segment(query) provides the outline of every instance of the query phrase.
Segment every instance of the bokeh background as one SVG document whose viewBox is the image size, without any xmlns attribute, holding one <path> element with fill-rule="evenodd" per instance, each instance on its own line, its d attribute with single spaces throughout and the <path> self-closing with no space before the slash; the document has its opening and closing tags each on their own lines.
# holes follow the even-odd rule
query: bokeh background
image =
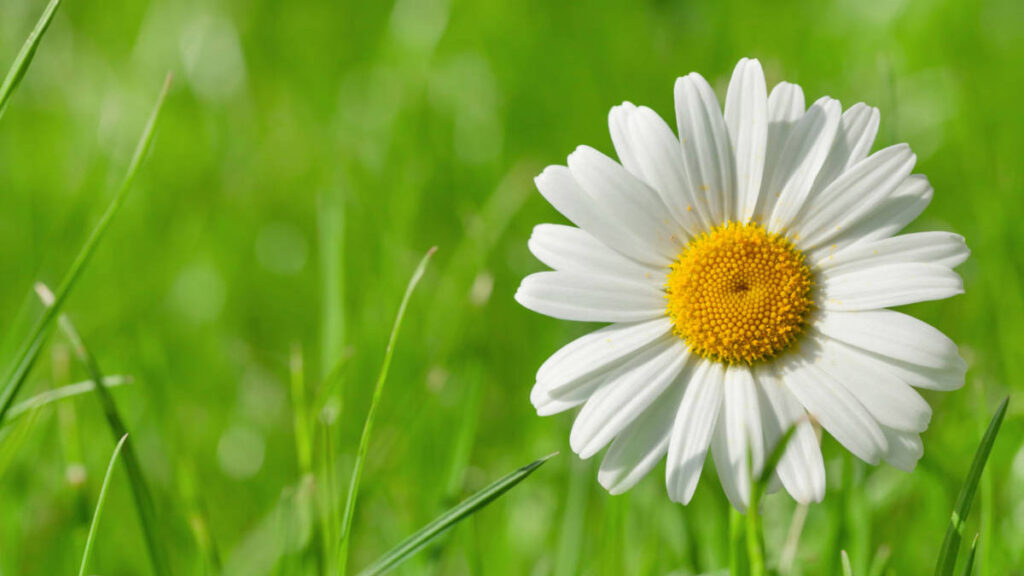
<svg viewBox="0 0 1024 576">
<path fill-rule="evenodd" d="M 671 119 L 673 79 L 694 70 L 706 75 L 722 96 L 734 63 L 744 55 L 762 59 L 770 85 L 784 79 L 802 84 L 810 102 L 824 94 L 881 108 L 879 146 L 909 141 L 936 190 L 934 201 L 912 229 L 945 229 L 964 234 L 974 254 L 962 268 L 967 294 L 909 309 L 958 341 L 971 367 L 964 390 L 925 394 L 935 411 L 917 472 L 865 466 L 825 439 L 829 495 L 809 509 L 797 549 L 783 550 L 797 509 L 786 497 L 769 497 L 764 510 L 769 563 L 789 563 L 792 574 L 837 574 L 840 548 L 849 551 L 856 572 L 865 575 L 877 554 L 891 553 L 892 574 L 930 572 L 958 489 L 985 423 L 1000 397 L 1023 391 L 1024 112 L 1024 5 L 1018 0 L 935 0 L 552 2 L 533 0 L 408 0 L 364 2 L 237 0 L 66 0 L 0 127 L 0 361 L 6 366 L 40 309 L 30 289 L 36 280 L 56 284 L 116 189 L 166 70 L 177 75 L 153 149 L 127 204 L 66 308 L 107 373 L 133 375 L 135 383 L 115 391 L 156 496 L 162 536 L 177 573 L 314 574 L 322 535 L 304 512 L 304 497 L 335 503 L 341 498 L 400 295 L 418 259 L 433 244 L 440 248 L 409 308 L 373 436 L 354 531 L 350 565 L 360 568 L 466 494 L 543 454 L 563 452 L 521 485 L 401 570 L 406 574 L 691 574 L 727 566 L 727 507 L 709 462 L 694 503 L 685 509 L 667 500 L 661 467 L 625 496 L 609 497 L 596 482 L 597 459 L 582 463 L 567 449 L 571 415 L 537 418 L 528 400 L 534 372 L 549 353 L 592 327 L 551 320 L 521 309 L 511 298 L 522 276 L 542 268 L 525 248 L 533 224 L 562 219 L 535 191 L 531 178 L 584 142 L 611 154 L 606 112 L 624 100 L 646 104 Z M 76 570 L 99 485 L 114 443 L 94 397 L 84 396 L 21 418 L 0 433 L 0 574 L 60 574 Z M 980 574 L 1024 574 L 1024 401 L 1014 399 L 968 525 L 968 539 L 981 529 Z M 108 498 L 92 567 L 96 574 L 147 574 L 149 567 L 126 479 L 119 470 Z M 0 67 L 7 68 L 44 6 L 43 0 L 3 0 L 0 6 Z M 48 346 L 20 398 L 86 377 L 59 335 Z M 302 479 L 290 381 L 301 376 L 309 404 L 317 401 L 313 481 Z"/>
</svg>

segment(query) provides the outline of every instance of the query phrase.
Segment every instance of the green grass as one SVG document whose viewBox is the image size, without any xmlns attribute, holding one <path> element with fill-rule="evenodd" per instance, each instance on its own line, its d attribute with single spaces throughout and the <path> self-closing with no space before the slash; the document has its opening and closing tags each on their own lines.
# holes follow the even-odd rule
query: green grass
<svg viewBox="0 0 1024 576">
<path fill-rule="evenodd" d="M 0 119 L 0 387 L 11 391 L 0 439 L 0 574 L 67 574 L 78 570 L 110 449 L 109 424 L 93 389 L 13 415 L 20 404 L 91 377 L 83 363 L 63 359 L 66 337 L 52 330 L 31 289 L 37 281 L 59 287 L 117 192 L 166 69 L 177 74 L 156 138 L 103 241 L 97 243 L 62 306 L 107 374 L 129 375 L 134 383 L 111 390 L 160 518 L 160 541 L 172 574 L 333 575 L 347 490 L 398 303 L 425 246 L 440 248 L 409 306 L 366 450 L 347 554 L 354 573 L 488 483 L 540 454 L 563 451 L 527 480 L 408 559 L 396 574 L 651 574 L 712 572 L 728 567 L 731 552 L 728 507 L 709 464 L 690 507 L 668 503 L 661 466 L 625 496 L 608 496 L 596 482 L 597 461 L 579 462 L 567 447 L 571 415 L 538 418 L 528 400 L 534 372 L 552 351 L 592 327 L 548 319 L 522 309 L 511 298 L 521 277 L 541 268 L 525 247 L 534 224 L 563 220 L 534 190 L 532 177 L 583 143 L 612 153 L 606 125 L 608 108 L 627 99 L 671 117 L 674 78 L 699 70 L 723 97 L 732 67 L 742 55 L 761 58 L 770 84 L 785 79 L 803 84 L 810 101 L 824 94 L 879 106 L 883 125 L 877 147 L 908 141 L 935 188 L 935 199 L 912 229 L 948 229 L 965 235 L 973 254 L 963 267 L 966 295 L 909 309 L 959 342 L 970 366 L 965 390 L 925 394 L 934 410 L 922 461 L 914 474 L 857 464 L 826 437 L 827 497 L 803 512 L 784 496 L 764 495 L 761 517 L 766 568 L 778 566 L 794 522 L 791 575 L 842 574 L 842 549 L 854 574 L 917 574 L 932 567 L 979 441 L 1000 399 L 1024 390 L 1023 212 L 1022 15 L 1019 0 L 855 1 L 574 3 L 520 1 L 328 2 L 118 1 L 62 3 Z M 999 576 L 1021 572 L 1024 403 L 1012 400 L 962 529 L 965 540 L 980 532 L 972 575 Z M 88 565 L 93 574 L 148 574 L 151 562 L 130 486 L 113 480 Z M 47 8 L 47 0 L 7 0 L 0 9 L 0 63 L 12 64 Z M 961 573 L 970 542 L 964 542 L 953 573 Z M 293 369 L 293 350 L 301 350 L 302 370 Z M 747 544 L 742 522 L 734 540 Z"/>
</svg>

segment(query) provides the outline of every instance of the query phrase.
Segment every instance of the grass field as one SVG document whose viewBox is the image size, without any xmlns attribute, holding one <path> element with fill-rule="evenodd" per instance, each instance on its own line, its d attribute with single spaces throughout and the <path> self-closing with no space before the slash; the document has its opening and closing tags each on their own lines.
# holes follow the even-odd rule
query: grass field
<svg viewBox="0 0 1024 576">
<path fill-rule="evenodd" d="M 564 221 L 535 190 L 532 178 L 584 142 L 610 154 L 608 108 L 627 99 L 671 117 L 674 78 L 699 70 L 723 97 L 733 65 L 743 55 L 761 59 L 770 85 L 783 79 L 802 84 L 810 102 L 823 94 L 880 107 L 883 122 L 876 147 L 908 141 L 936 191 L 933 202 L 911 229 L 949 229 L 965 236 L 973 254 L 962 268 L 966 295 L 908 308 L 958 342 L 971 367 L 963 390 L 925 395 L 935 411 L 916 472 L 864 465 L 826 438 L 827 497 L 809 508 L 797 546 L 783 550 L 798 508 L 785 496 L 769 496 L 763 509 L 768 563 L 790 574 L 840 574 L 840 550 L 847 550 L 855 573 L 865 575 L 887 553 L 890 574 L 929 574 L 961 483 L 996 403 L 1011 394 L 1011 405 L 965 530 L 965 541 L 981 531 L 975 575 L 1024 574 L 1024 398 L 1015 398 L 1024 388 L 1024 193 L 1024 5 L 1018 0 L 595 2 L 400 0 L 392 2 L 65 0 L 0 121 L 0 364 L 5 374 L 43 309 L 32 287 L 38 280 L 55 288 L 117 190 L 167 71 L 175 75 L 152 147 L 127 200 L 63 308 L 104 373 L 132 380 L 111 390 L 152 493 L 156 539 L 175 574 L 320 574 L 334 570 L 342 508 L 364 421 L 400 299 L 417 263 L 432 245 L 439 248 L 407 308 L 367 454 L 348 555 L 353 574 L 456 502 L 515 468 L 555 451 L 561 452 L 520 485 L 399 568 L 401 574 L 688 574 L 723 570 L 729 563 L 729 508 L 709 464 L 691 506 L 673 505 L 665 495 L 663 465 L 626 495 L 611 497 L 596 482 L 597 459 L 580 462 L 567 446 L 571 415 L 537 418 L 528 399 L 536 369 L 553 350 L 593 327 L 551 320 L 523 309 L 511 298 L 523 275 L 542 269 L 525 245 L 535 223 Z M 104 475 L 117 439 L 91 392 L 7 419 L 0 431 L 0 575 L 74 573 L 81 560 Z M 115 467 L 94 539 L 89 574 L 148 574 L 151 566 L 128 475 Z M 62 331 L 49 338 L 17 400 L 91 377 Z M 7 69 L 45 7 L 44 0 L 4 0 L 0 5 L 0 69 Z"/>
</svg>

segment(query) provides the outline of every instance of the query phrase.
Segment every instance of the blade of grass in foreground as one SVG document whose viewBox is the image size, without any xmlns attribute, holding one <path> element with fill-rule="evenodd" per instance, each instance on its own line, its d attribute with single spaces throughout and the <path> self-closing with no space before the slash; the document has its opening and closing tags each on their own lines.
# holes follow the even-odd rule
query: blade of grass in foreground
<svg viewBox="0 0 1024 576">
<path fill-rule="evenodd" d="M 410 279 L 399 307 L 386 349 L 384 358 L 363 428 L 351 477 L 342 519 L 341 534 L 338 557 L 338 574 L 346 575 L 347 552 L 350 539 L 350 534 L 362 471 L 377 410 L 382 396 L 384 384 L 386 380 L 400 327 L 410 298 L 416 286 L 424 274 L 427 266 L 437 248 L 433 247 L 423 257 Z"/>
<path fill-rule="evenodd" d="M 169 568 L 164 556 L 157 533 L 157 526 L 154 503 L 135 450 L 133 442 L 127 441 L 124 450 L 124 460 L 144 537 L 155 574 L 162 576 L 169 574 Z M 112 434 L 116 438 L 127 437 L 128 431 L 118 411 L 112 395 L 103 384 L 105 380 L 97 360 L 91 353 L 67 316 L 63 314 L 59 319 L 60 327 L 70 341 L 76 355 L 86 368 L 94 384 L 93 388 L 100 403 Z M 47 307 L 52 308 L 55 296 L 41 283 L 35 286 L 40 298 Z"/>
<path fill-rule="evenodd" d="M 128 437 L 126 433 L 116 445 L 109 462 L 108 466 L 99 494 L 94 514 L 92 519 L 83 554 L 79 572 L 79 576 L 85 576 L 88 563 L 91 553 L 96 532 L 102 512 L 107 491 L 118 456 Z"/>
<path fill-rule="evenodd" d="M 973 499 L 981 476 L 1002 422 L 1006 413 L 1009 398 L 1007 397 L 1001 403 L 997 409 L 979 445 L 970 469 L 958 497 L 940 552 L 935 572 L 936 576 L 952 576 L 955 567 L 963 532 Z"/>
<path fill-rule="evenodd" d="M 437 518 L 402 542 L 361 572 L 359 576 L 373 576 L 387 573 L 416 553 L 433 539 L 462 520 L 470 516 L 501 496 L 526 478 L 557 453 L 553 453 L 518 469 L 484 488 Z"/>
<path fill-rule="evenodd" d="M 843 576 L 854 576 L 850 559 L 848 554 L 845 550 L 841 550 L 841 567 Z"/>
<path fill-rule="evenodd" d="M 169 89 L 172 76 L 168 74 L 155 106 L 136 148 L 125 177 L 116 195 L 74 260 L 56 292 L 53 305 L 44 309 L 43 313 L 34 325 L 18 354 L 10 372 L 5 380 L 3 392 L 0 396 L 0 423 L 1 425 L 38 357 L 43 342 L 52 324 L 111 223 L 124 202 L 137 174 L 138 170 L 148 151 L 153 140 L 156 124 Z"/>
<path fill-rule="evenodd" d="M 62 0 L 51 0 L 44 11 L 13 63 L 0 87 L 0 118 L 2 118 L 10 99 L 26 73 L 38 47 L 54 16 Z"/>
<path fill-rule="evenodd" d="M 972 574 L 979 538 L 979 534 L 976 534 L 974 538 L 970 549 L 961 573 L 962 576 L 971 576 Z"/>
</svg>

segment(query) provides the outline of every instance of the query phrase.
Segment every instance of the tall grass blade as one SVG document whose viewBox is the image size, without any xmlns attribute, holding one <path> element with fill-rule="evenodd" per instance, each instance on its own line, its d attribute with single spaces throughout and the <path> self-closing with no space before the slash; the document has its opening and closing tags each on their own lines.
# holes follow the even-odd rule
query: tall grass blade
<svg viewBox="0 0 1024 576">
<path fill-rule="evenodd" d="M 408 284 L 398 310 L 389 339 L 361 436 L 351 477 L 342 519 L 341 534 L 337 565 L 339 574 L 346 574 L 347 553 L 350 540 L 350 532 L 363 468 L 377 410 L 379 406 L 401 324 L 410 298 L 415 288 L 424 274 L 428 264 L 437 248 L 433 247 L 424 256 L 415 270 Z"/>
<path fill-rule="evenodd" d="M 79 572 L 79 576 L 85 576 L 95 537 L 109 484 L 112 477 L 116 461 L 128 437 L 126 433 L 116 445 L 110 459 L 100 491 L 88 534 L 83 554 Z"/>
<path fill-rule="evenodd" d="M 884 576 L 888 570 L 892 556 L 892 549 L 887 545 L 882 545 L 876 552 L 871 564 L 868 574 L 871 576 Z"/>
<path fill-rule="evenodd" d="M 345 265 L 345 227 L 345 211 L 343 190 L 339 188 L 331 188 L 320 196 L 318 216 L 318 251 L 320 259 L 322 312 L 323 321 L 321 331 L 321 379 L 326 381 L 329 376 L 343 360 L 343 351 L 345 331 L 345 283 L 344 279 Z"/>
<path fill-rule="evenodd" d="M 514 471 L 484 488 L 443 514 L 399 544 L 361 572 L 359 576 L 373 576 L 387 573 L 415 554 L 433 539 L 459 522 L 475 513 L 504 494 L 526 478 L 557 453 L 539 459 Z"/>
<path fill-rule="evenodd" d="M 940 552 L 935 572 L 936 576 L 951 576 L 954 570 L 965 525 L 978 484 L 1007 409 L 1009 398 L 1008 396 L 999 405 L 978 447 L 970 469 L 962 487 L 953 511 Z"/>
<path fill-rule="evenodd" d="M 7 421 L 3 423 L 4 427 L 19 417 L 29 412 L 62 400 L 90 393 L 96 388 L 92 380 L 88 380 L 45 391 L 15 405 L 9 411 Z M 103 383 L 106 388 L 123 386 L 134 382 L 130 376 L 112 375 L 105 378 Z"/>
<path fill-rule="evenodd" d="M 162 550 L 158 536 L 155 509 L 151 493 L 142 471 L 133 443 L 129 439 L 123 449 L 125 465 L 147 547 L 155 575 L 164 576 L 169 575 L 169 569 Z M 69 340 L 76 355 L 85 367 L 94 384 L 94 390 L 100 403 L 109 427 L 115 438 L 127 437 L 128 431 L 118 411 L 112 395 L 102 383 L 105 379 L 95 356 L 91 353 L 67 316 L 61 316 L 58 323 Z M 41 299 L 48 308 L 53 308 L 54 296 L 43 284 L 37 284 L 36 289 Z"/>
<path fill-rule="evenodd" d="M 852 576 L 854 575 L 850 559 L 848 554 L 845 550 L 841 550 L 841 568 L 843 576 Z"/>
<path fill-rule="evenodd" d="M 151 145 L 154 136 L 156 124 L 169 89 L 172 76 L 168 74 L 155 106 L 136 148 L 125 177 L 115 197 L 79 252 L 56 291 L 53 305 L 46 308 L 31 330 L 18 354 L 10 372 L 4 381 L 3 391 L 0 395 L 0 424 L 2 424 L 36 360 L 45 338 L 68 296 L 71 292 L 114 218 L 122 206 L 133 183 L 139 168 Z"/>
<path fill-rule="evenodd" d="M 2 118 L 8 103 L 27 71 L 34 57 L 36 51 L 43 37 L 54 17 L 62 0 L 51 0 L 24 44 L 0 86 L 0 118 Z"/>
<path fill-rule="evenodd" d="M 972 542 L 972 544 L 967 557 L 960 576 L 970 576 L 972 575 L 979 538 L 979 534 L 976 534 Z"/>
</svg>

